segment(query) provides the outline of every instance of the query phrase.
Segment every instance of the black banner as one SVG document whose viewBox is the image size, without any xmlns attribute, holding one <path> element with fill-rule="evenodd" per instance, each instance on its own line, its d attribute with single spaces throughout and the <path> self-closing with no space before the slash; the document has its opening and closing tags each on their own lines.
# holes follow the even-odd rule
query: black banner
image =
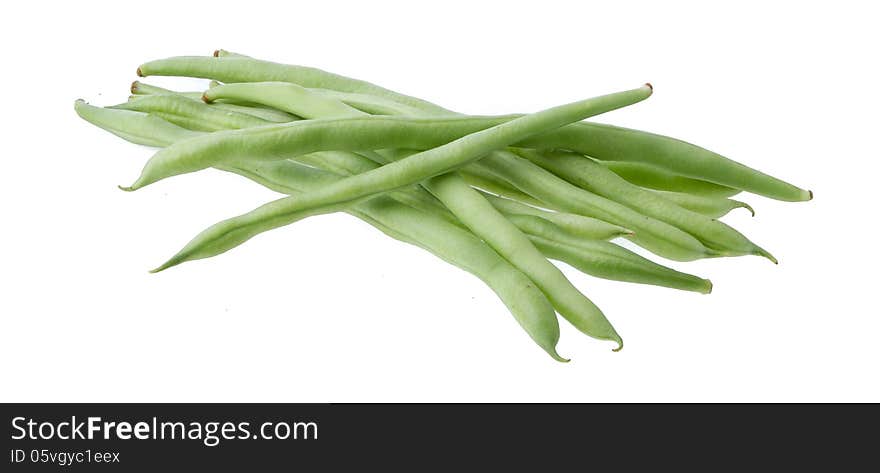
<svg viewBox="0 0 880 473">
<path fill-rule="evenodd" d="M 476 466 L 557 469 L 563 465 L 614 468 L 646 461 L 655 466 L 696 467 L 777 465 L 787 467 L 802 464 L 814 467 L 822 461 L 831 461 L 838 469 L 843 463 L 870 461 L 879 442 L 880 410 L 877 405 L 509 405 L 197 404 L 0 404 L 4 423 L 2 472 L 33 471 L 208 471 L 252 471 L 256 468 L 338 471 L 341 467 L 419 469 L 441 467 L 465 469 Z"/>
</svg>

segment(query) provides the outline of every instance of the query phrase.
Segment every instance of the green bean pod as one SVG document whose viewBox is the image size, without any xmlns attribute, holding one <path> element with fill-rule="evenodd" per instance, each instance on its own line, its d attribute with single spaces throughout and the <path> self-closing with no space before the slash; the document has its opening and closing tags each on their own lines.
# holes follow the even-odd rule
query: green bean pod
<svg viewBox="0 0 880 473">
<path fill-rule="evenodd" d="M 199 136 L 199 133 L 182 128 L 160 118 L 139 112 L 124 110 L 111 110 L 90 105 L 81 99 L 77 99 L 74 105 L 75 111 L 81 118 L 128 141 L 138 144 L 157 147 Z"/>
<path fill-rule="evenodd" d="M 756 214 L 749 204 L 741 201 L 720 197 L 715 197 L 696 195 L 678 192 L 654 190 L 648 189 L 648 191 L 683 208 L 696 212 L 711 218 L 719 218 L 725 216 L 731 211 L 738 208 L 743 208 L 749 211 L 753 217 Z"/>
<path fill-rule="evenodd" d="M 674 174 L 652 165 L 638 162 L 625 162 L 596 160 L 597 163 L 609 169 L 624 179 L 641 187 L 657 190 L 684 193 L 700 196 L 725 198 L 741 193 L 739 189 Z"/>
<path fill-rule="evenodd" d="M 629 207 L 655 219 L 668 223 L 687 232 L 695 237 L 708 247 L 726 256 L 735 256 L 749 254 L 763 256 L 776 263 L 776 258 L 734 229 L 720 221 L 711 219 L 703 215 L 681 207 L 625 180 L 613 172 L 578 154 L 567 152 L 539 152 L 532 150 L 518 150 L 517 154 L 542 167 L 571 183 Z"/>
<path fill-rule="evenodd" d="M 282 111 L 273 109 L 269 107 L 257 106 L 253 104 L 244 105 L 235 103 L 215 102 L 210 105 L 215 108 L 250 115 L 260 119 L 275 123 L 284 123 L 300 119 L 298 117 Z M 184 97 L 201 102 L 203 97 L 203 92 L 178 92 L 138 81 L 134 81 L 131 86 L 132 98 L 143 95 L 175 95 Z"/>
<path fill-rule="evenodd" d="M 169 121 L 175 124 L 179 117 L 182 122 L 187 117 L 199 112 L 192 110 L 199 106 L 198 102 L 179 95 L 166 94 L 164 95 L 145 95 L 121 104 L 113 106 L 113 108 L 138 111 L 148 113 L 159 113 L 171 117 Z M 214 131 L 257 127 L 271 124 L 271 122 L 246 114 L 213 108 L 200 111 L 200 119 L 198 123 L 202 131 Z M 184 126 L 191 127 L 192 123 L 187 122 Z"/>
<path fill-rule="evenodd" d="M 220 131 L 214 134 L 175 144 L 159 152 L 148 161 L 139 178 L 127 189 L 134 190 L 168 177 L 209 168 L 223 161 L 226 157 L 247 152 L 248 156 L 261 159 L 285 159 L 295 156 L 320 151 L 356 151 L 389 148 L 428 149 L 443 145 L 459 137 L 480 131 L 506 121 L 481 118 L 422 118 L 378 116 L 348 118 L 308 120 L 236 130 Z"/>
<path fill-rule="evenodd" d="M 195 77 L 218 80 L 225 83 L 277 81 L 297 83 L 305 87 L 337 90 L 343 92 L 368 94 L 389 98 L 402 104 L 429 111 L 449 114 L 448 110 L 420 99 L 397 93 L 365 81 L 348 78 L 314 68 L 281 64 L 244 57 L 236 56 L 206 57 L 194 56 L 182 56 L 151 61 L 143 64 L 137 70 L 138 76 L 178 76 Z"/>
<path fill-rule="evenodd" d="M 530 240 L 549 258 L 565 262 L 587 274 L 605 279 L 653 285 L 707 294 L 712 291 L 712 283 L 708 280 L 660 265 L 612 243 L 597 240 L 566 238 L 559 238 L 559 231 L 553 224 L 537 217 L 525 215 L 517 215 L 509 217 L 519 228 L 523 228 L 529 235 Z"/>
<path fill-rule="evenodd" d="M 734 188 L 783 201 L 807 201 L 812 199 L 812 193 L 703 148 L 671 137 L 603 124 L 583 122 L 522 142 L 522 148 L 562 149 L 572 151 L 602 160 L 636 162 L 652 165 L 673 173 Z"/>
</svg>

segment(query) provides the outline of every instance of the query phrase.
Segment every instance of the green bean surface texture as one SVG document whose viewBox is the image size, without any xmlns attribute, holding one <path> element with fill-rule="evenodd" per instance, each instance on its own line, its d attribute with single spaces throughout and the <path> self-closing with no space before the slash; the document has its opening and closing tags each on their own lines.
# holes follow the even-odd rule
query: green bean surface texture
<svg viewBox="0 0 880 473">
<path fill-rule="evenodd" d="M 153 273 L 184 262 L 219 255 L 264 232 L 317 214 L 348 212 L 396 240 L 414 245 L 472 274 L 493 290 L 531 339 L 556 361 L 568 361 L 555 350 L 560 334 L 557 313 L 587 336 L 624 346 L 621 338 L 603 311 L 549 260 L 558 261 L 593 277 L 707 294 L 714 288 L 710 280 L 673 269 L 618 244 L 625 238 L 660 257 L 681 262 L 722 256 L 761 255 L 775 262 L 775 258 L 734 228 L 718 220 L 736 208 L 753 209 L 732 195 L 748 192 L 783 201 L 810 201 L 811 192 L 695 145 L 670 137 L 583 120 L 645 100 L 654 92 L 650 85 L 526 114 L 470 116 L 367 82 L 314 68 L 270 62 L 220 49 L 211 57 L 181 56 L 142 63 L 137 76 L 178 76 L 210 80 L 201 91 L 178 92 L 135 80 L 128 102 L 100 108 L 77 99 L 74 109 L 81 119 L 133 143 L 159 148 L 126 191 L 139 190 L 173 176 L 214 168 L 233 173 L 285 196 L 205 229 Z"/>
</svg>

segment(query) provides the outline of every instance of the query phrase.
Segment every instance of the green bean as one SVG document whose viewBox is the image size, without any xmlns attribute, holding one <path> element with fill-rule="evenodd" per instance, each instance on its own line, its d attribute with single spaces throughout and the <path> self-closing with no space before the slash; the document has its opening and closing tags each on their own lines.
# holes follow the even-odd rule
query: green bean
<svg viewBox="0 0 880 473">
<path fill-rule="evenodd" d="M 565 211 L 596 218 L 630 229 L 635 233 L 631 238 L 634 242 L 659 255 L 676 261 L 688 261 L 717 255 L 715 251 L 708 248 L 691 235 L 669 224 L 641 214 L 630 208 L 580 188 L 566 181 L 521 157 L 514 155 L 502 161 L 497 159 L 497 153 L 488 156 L 476 164 L 485 172 L 490 173 L 542 201 L 546 201 Z"/>
<path fill-rule="evenodd" d="M 213 57 L 183 56 L 147 62 L 139 67 L 137 73 L 142 77 L 155 75 L 164 76 L 179 76 L 198 77 L 217 80 L 225 83 L 242 82 L 280 81 L 297 83 L 304 87 L 330 89 L 343 92 L 360 93 L 386 97 L 406 105 L 439 113 L 450 113 L 448 110 L 420 99 L 400 94 L 364 81 L 348 78 L 310 67 L 286 65 L 244 57 L 232 56 Z"/>
<path fill-rule="evenodd" d="M 658 190 L 685 193 L 699 196 L 714 197 L 730 197 L 739 193 L 739 189 L 720 185 L 671 173 L 652 165 L 638 162 L 625 162 L 596 160 L 597 163 L 609 169 L 628 181 L 638 186 Z"/>
<path fill-rule="evenodd" d="M 701 214 L 680 207 L 625 180 L 609 170 L 578 154 L 560 151 L 543 153 L 532 150 L 517 150 L 519 155 L 579 187 L 620 203 L 657 220 L 666 222 L 691 234 L 708 247 L 726 256 L 735 256 L 749 254 L 763 256 L 776 263 L 776 259 L 766 251 L 732 228 L 722 222 L 708 218 Z"/>
<path fill-rule="evenodd" d="M 328 98 L 342 102 L 369 114 L 386 115 L 416 115 L 421 109 L 409 106 L 399 102 L 378 96 L 363 93 L 347 92 L 342 92 L 337 90 L 316 88 L 309 88 L 309 91 L 322 95 Z M 238 57 L 249 58 L 251 57 L 221 49 L 214 52 L 214 57 Z"/>
<path fill-rule="evenodd" d="M 131 94 L 134 96 L 155 95 L 175 95 L 182 96 L 194 100 L 200 100 L 202 93 L 197 91 L 187 92 L 180 92 L 174 91 L 157 86 L 137 81 L 133 81 L 130 87 Z"/>
<path fill-rule="evenodd" d="M 551 223 L 568 234 L 578 237 L 595 240 L 607 240 L 618 237 L 632 235 L 633 231 L 598 219 L 565 212 L 550 212 L 512 200 L 484 193 L 484 197 L 497 209 L 508 216 L 515 216 L 524 215 L 538 217 Z"/>
<path fill-rule="evenodd" d="M 710 218 L 719 218 L 724 216 L 736 208 L 746 208 L 754 217 L 755 213 L 751 206 L 744 202 L 721 197 L 715 197 L 696 195 L 678 192 L 654 190 L 648 189 L 648 191 L 661 197 L 682 207 L 704 215 Z"/>
<path fill-rule="evenodd" d="M 688 177 L 699 179 L 784 201 L 806 201 L 812 199 L 812 193 L 695 145 L 669 137 L 641 131 L 601 124 L 583 122 L 522 142 L 521 146 L 526 148 L 563 149 L 572 151 L 602 160 L 637 162 L 650 164 L 665 170 Z"/>
<path fill-rule="evenodd" d="M 198 107 L 198 103 L 179 95 L 165 94 L 167 95 L 145 95 L 137 99 L 114 106 L 115 108 L 138 111 L 147 113 L 155 112 L 170 116 L 169 121 L 176 124 L 194 113 L 193 108 Z M 256 127 L 271 124 L 271 122 L 246 114 L 212 108 L 208 108 L 201 112 L 202 119 L 198 121 L 202 129 L 198 131 L 212 131 Z"/>
<path fill-rule="evenodd" d="M 211 104 L 214 108 L 250 115 L 270 122 L 279 123 L 284 123 L 300 119 L 291 114 L 270 108 L 253 104 L 244 105 L 236 103 L 215 102 Z M 203 94 L 202 92 L 178 92 L 145 83 L 138 81 L 134 81 L 131 86 L 131 92 L 135 95 L 129 99 L 143 95 L 177 95 L 201 102 Z"/>
<path fill-rule="evenodd" d="M 424 149 L 440 146 L 460 137 L 485 129 L 505 120 L 490 120 L 483 118 L 421 118 L 378 116 L 348 118 L 308 120 L 236 130 L 221 131 L 209 137 L 202 137 L 186 142 L 177 143 L 153 156 L 147 163 L 138 179 L 129 189 L 134 190 L 168 177 L 209 168 L 222 161 L 229 154 L 242 151 L 247 147 L 250 156 L 258 156 L 262 159 L 285 159 L 299 155 L 328 150 L 355 151 L 388 148 Z"/>
<path fill-rule="evenodd" d="M 623 341 L 601 311 L 592 301 L 577 290 L 558 268 L 554 266 L 508 218 L 500 214 L 488 201 L 455 174 L 443 174 L 429 179 L 422 184 L 437 197 L 476 235 L 485 241 L 516 267 L 525 273 L 545 294 L 558 312 L 580 331 L 594 338 L 617 342 L 617 351 L 623 348 Z"/>
<path fill-rule="evenodd" d="M 170 142 L 179 141 L 201 135 L 199 134 L 172 124 L 160 118 L 138 112 L 123 110 L 112 110 L 118 113 L 107 113 L 105 108 L 91 106 L 80 98 L 75 103 L 75 110 L 80 117 L 95 125 L 134 143 L 149 146 L 163 146 Z"/>
<path fill-rule="evenodd" d="M 549 258 L 568 263 L 582 272 L 604 279 L 654 285 L 707 294 L 712 291 L 712 283 L 708 280 L 660 265 L 612 243 L 596 240 L 569 238 L 560 238 L 559 229 L 552 224 L 540 218 L 527 215 L 510 216 L 511 221 L 527 232 L 532 243 Z"/>
<path fill-rule="evenodd" d="M 346 211 L 372 224 L 390 236 L 420 246 L 446 261 L 479 277 L 497 294 L 533 340 L 557 361 L 568 361 L 558 355 L 555 349 L 559 336 L 559 330 L 553 307 L 541 291 L 522 273 L 468 231 L 450 224 L 432 213 L 425 213 L 395 202 L 385 196 L 378 196 Z M 88 121 L 125 139 L 131 139 L 137 143 L 162 146 L 190 137 L 195 133 L 141 112 L 93 107 L 82 101 L 77 101 L 75 107 L 78 114 Z M 276 191 L 289 194 L 313 191 L 341 179 L 334 175 L 287 161 L 267 162 L 228 162 L 219 169 L 240 174 Z"/>
</svg>

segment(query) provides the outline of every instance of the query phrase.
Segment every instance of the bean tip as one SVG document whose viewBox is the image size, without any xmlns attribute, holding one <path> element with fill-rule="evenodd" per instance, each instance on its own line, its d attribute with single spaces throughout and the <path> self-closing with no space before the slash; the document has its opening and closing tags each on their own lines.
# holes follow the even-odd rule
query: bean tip
<svg viewBox="0 0 880 473">
<path fill-rule="evenodd" d="M 761 248 L 757 248 L 754 254 L 760 256 L 767 258 L 767 259 L 775 264 L 779 264 L 777 259 L 771 254 L 767 251 Z"/>
<path fill-rule="evenodd" d="M 211 103 L 211 100 L 207 94 L 207 92 L 206 92 L 202 94 L 201 98 L 203 102 L 207 103 Z"/>
<path fill-rule="evenodd" d="M 558 354 L 554 349 L 548 351 L 552 358 L 557 361 L 562 363 L 566 363 L 570 362 L 570 359 L 562 356 Z"/>
<path fill-rule="evenodd" d="M 735 205 L 732 210 L 737 208 L 741 208 L 745 209 L 750 212 L 751 216 L 755 217 L 756 214 L 755 211 L 748 203 L 736 200 L 734 200 L 730 199 L 730 200 L 734 206 Z M 716 219 L 712 219 L 714 220 L 718 220 L 717 217 Z"/>
<path fill-rule="evenodd" d="M 648 82 L 647 82 L 643 85 L 647 87 L 653 92 L 654 89 L 653 88 L 652 84 Z"/>
<path fill-rule="evenodd" d="M 138 67 L 136 73 L 138 77 L 145 77 L 141 69 L 141 67 Z"/>
<path fill-rule="evenodd" d="M 140 85 L 139 81 L 136 80 L 131 83 L 130 90 L 131 94 L 137 94 L 138 86 Z"/>
<path fill-rule="evenodd" d="M 813 192 L 814 191 L 808 190 L 808 201 L 813 199 L 814 195 Z"/>
<path fill-rule="evenodd" d="M 213 57 L 220 57 L 221 50 L 219 49 L 215 49 L 213 53 Z"/>
<path fill-rule="evenodd" d="M 705 289 L 702 292 L 702 294 L 711 294 L 714 286 L 711 280 L 707 279 L 704 279 L 703 281 L 705 285 Z"/>
<path fill-rule="evenodd" d="M 617 346 L 617 347 L 612 349 L 613 352 L 620 352 L 623 348 L 623 342 L 622 340 L 618 338 L 616 341 L 618 345 Z"/>
<path fill-rule="evenodd" d="M 127 192 L 131 192 L 137 189 L 133 186 L 126 186 L 118 185 L 117 187 L 121 190 Z"/>
</svg>

